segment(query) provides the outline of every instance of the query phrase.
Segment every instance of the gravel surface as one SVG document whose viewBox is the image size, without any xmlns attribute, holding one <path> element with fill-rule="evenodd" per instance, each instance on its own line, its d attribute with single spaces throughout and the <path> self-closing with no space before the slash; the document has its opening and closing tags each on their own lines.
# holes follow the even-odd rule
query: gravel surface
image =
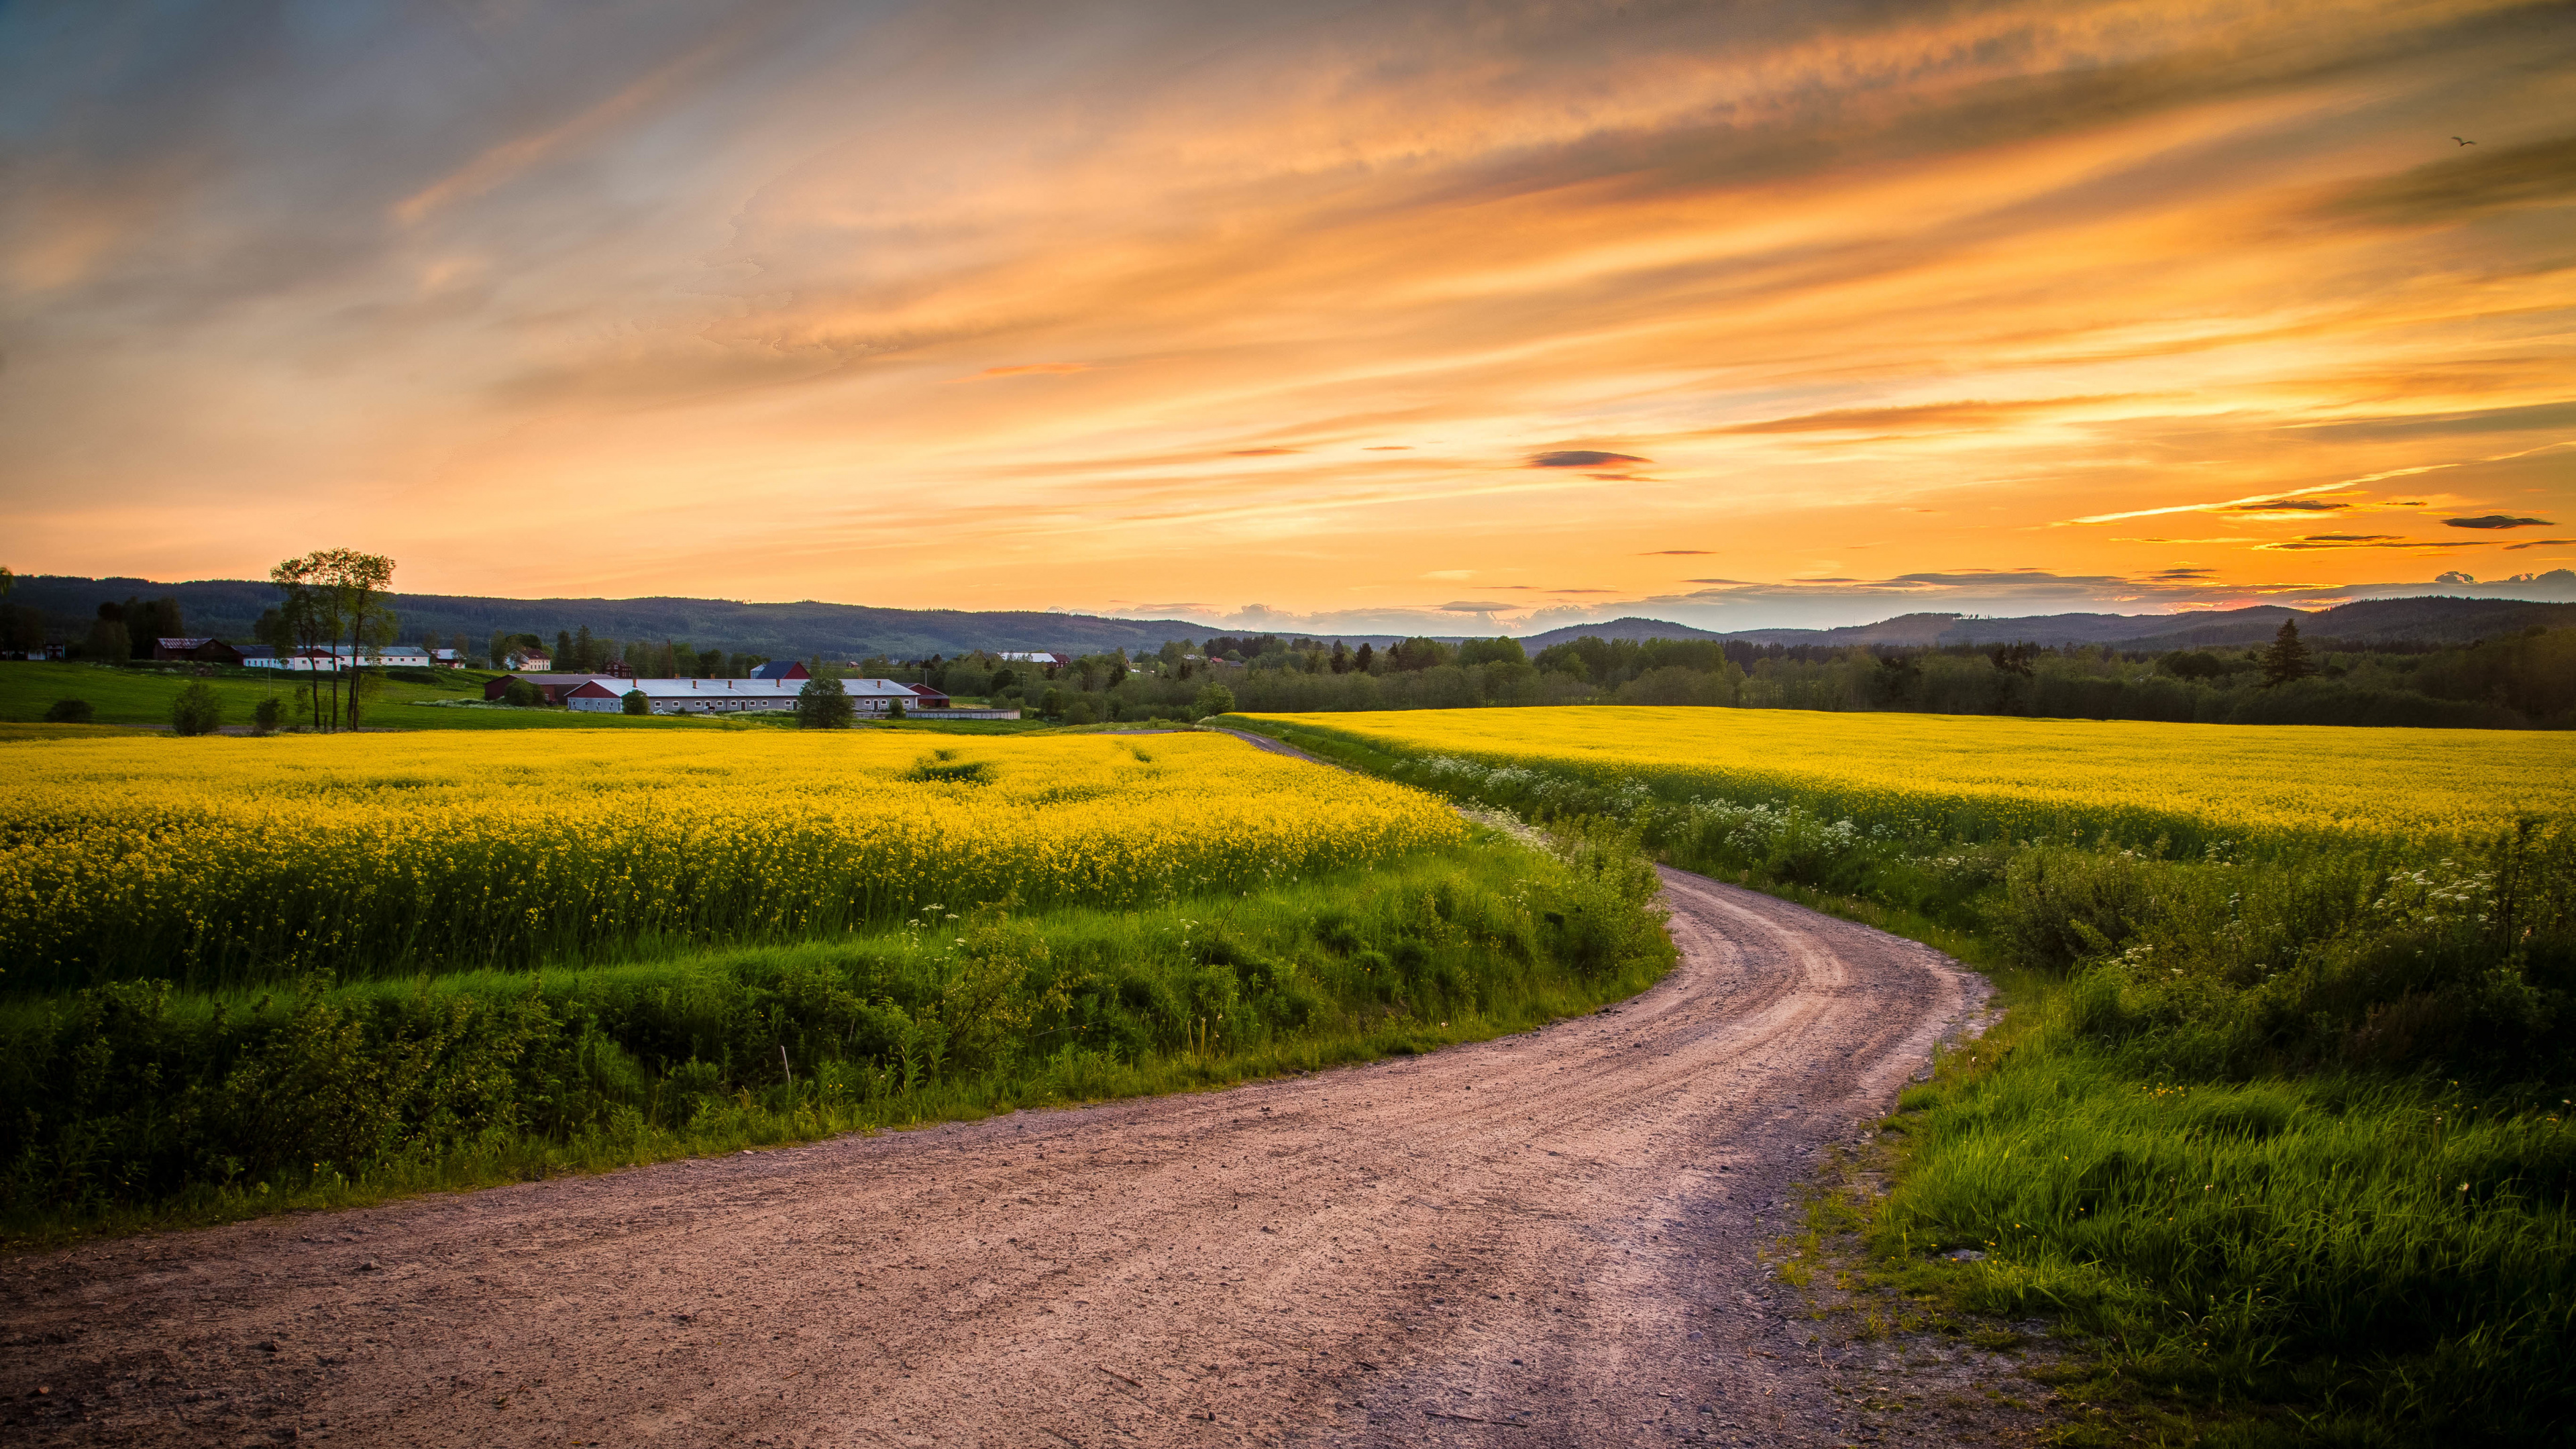
<svg viewBox="0 0 2576 1449">
<path fill-rule="evenodd" d="M 1797 1222 L 1795 1190 L 1830 1142 L 1850 1142 L 1984 999 L 1983 982 L 1926 947 L 1683 872 L 1664 872 L 1682 966 L 1626 1005 L 1512 1038 L 1221 1092 L 1050 1112 L 86 1246 L 0 1264 L 0 1438 L 16 1444 L 199 1444 L 317 1440 L 386 1445 L 693 1444 L 1633 1443 L 1687 1435 L 1725 1444 L 1844 1444 L 1877 1437 L 1792 1293 L 1770 1280 L 1759 1250 Z"/>
</svg>

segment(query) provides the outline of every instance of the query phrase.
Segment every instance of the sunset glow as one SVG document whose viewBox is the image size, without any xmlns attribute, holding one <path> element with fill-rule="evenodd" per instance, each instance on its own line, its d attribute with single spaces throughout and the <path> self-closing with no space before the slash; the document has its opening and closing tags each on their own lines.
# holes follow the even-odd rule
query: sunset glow
<svg viewBox="0 0 2576 1449">
<path fill-rule="evenodd" d="M 2457 573 L 2492 581 L 2576 566 L 2576 21 L 2565 6 L 2452 3 L 1809 5 L 562 4 L 462 1 L 132 13 L 61 4 L 0 9 L 0 486 L 19 572 L 238 578 L 325 543 L 393 554 L 403 589 L 516 595 L 698 595 L 972 609 L 1047 608 L 1299 627 L 1491 632 L 1636 612 L 1710 627 L 1850 622 L 1921 609 L 2021 613 L 2328 601 Z"/>
</svg>

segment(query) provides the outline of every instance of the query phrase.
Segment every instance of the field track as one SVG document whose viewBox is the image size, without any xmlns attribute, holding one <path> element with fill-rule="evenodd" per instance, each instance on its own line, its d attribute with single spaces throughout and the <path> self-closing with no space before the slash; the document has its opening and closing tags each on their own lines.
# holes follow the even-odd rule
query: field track
<svg viewBox="0 0 2576 1449">
<path fill-rule="evenodd" d="M 1691 1433 L 1722 1444 L 1842 1444 L 1861 1427 L 1756 1255 L 1797 1219 L 1792 1188 L 1827 1144 L 1851 1138 L 1983 1003 L 1983 983 L 1930 949 L 1683 872 L 1664 872 L 1682 966 L 1625 1006 L 1513 1038 L 1217 1093 L 1042 1113 L 96 1245 L 0 1264 L 0 1436 L 14 1443 L 769 1444 L 1633 1443 Z"/>
</svg>

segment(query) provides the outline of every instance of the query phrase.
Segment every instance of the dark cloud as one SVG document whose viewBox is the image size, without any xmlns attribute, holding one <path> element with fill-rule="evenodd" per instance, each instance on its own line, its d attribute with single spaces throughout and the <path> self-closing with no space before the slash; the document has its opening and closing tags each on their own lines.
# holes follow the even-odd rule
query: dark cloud
<svg viewBox="0 0 2576 1449">
<path fill-rule="evenodd" d="M 1610 464 L 1651 462 L 1651 459 L 1611 452 L 1588 450 L 1562 450 L 1539 453 L 1529 459 L 1528 466 L 1539 468 L 1594 468 Z"/>
<path fill-rule="evenodd" d="M 2258 545 L 2259 549 L 2267 551 L 2310 551 L 2344 549 L 2448 549 L 2489 546 L 2482 542 L 2438 540 L 2426 541 L 2409 540 L 2397 535 L 2370 535 L 2334 534 L 2304 536 L 2298 539 Z"/>
<path fill-rule="evenodd" d="M 2536 539 L 2505 546 L 2507 551 L 2519 551 L 2538 547 L 2576 545 L 2576 539 Z"/>
<path fill-rule="evenodd" d="M 2500 514 L 2490 514 L 2481 516 L 2444 519 L 2447 527 L 2482 530 L 2498 530 L 2534 526 L 2555 526 L 2551 521 L 2532 517 Z"/>
<path fill-rule="evenodd" d="M 2350 509 L 2355 505 L 2345 502 L 2306 498 L 2289 498 L 2257 501 L 2230 505 L 2216 511 L 2238 513 L 2300 512 L 2326 512 Z"/>
</svg>

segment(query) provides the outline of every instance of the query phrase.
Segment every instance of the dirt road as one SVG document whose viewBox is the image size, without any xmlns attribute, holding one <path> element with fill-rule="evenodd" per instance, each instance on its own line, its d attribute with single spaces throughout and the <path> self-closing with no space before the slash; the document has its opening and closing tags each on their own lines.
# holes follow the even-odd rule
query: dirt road
<svg viewBox="0 0 2576 1449">
<path fill-rule="evenodd" d="M 0 1265 L 0 1437 L 14 1443 L 195 1444 L 312 1440 L 372 1445 L 757 1444 L 1621 1444 L 1685 1435 L 1728 1444 L 1841 1444 L 1862 1430 L 1756 1256 L 1795 1216 L 1790 1190 L 1820 1149 L 1884 1110 L 1936 1040 L 1979 1006 L 1983 985 L 1929 949 L 1693 875 L 1665 872 L 1683 966 L 1624 1007 L 1493 1043 L 1212 1094 L 1047 1113 L 94 1246 Z"/>
</svg>

